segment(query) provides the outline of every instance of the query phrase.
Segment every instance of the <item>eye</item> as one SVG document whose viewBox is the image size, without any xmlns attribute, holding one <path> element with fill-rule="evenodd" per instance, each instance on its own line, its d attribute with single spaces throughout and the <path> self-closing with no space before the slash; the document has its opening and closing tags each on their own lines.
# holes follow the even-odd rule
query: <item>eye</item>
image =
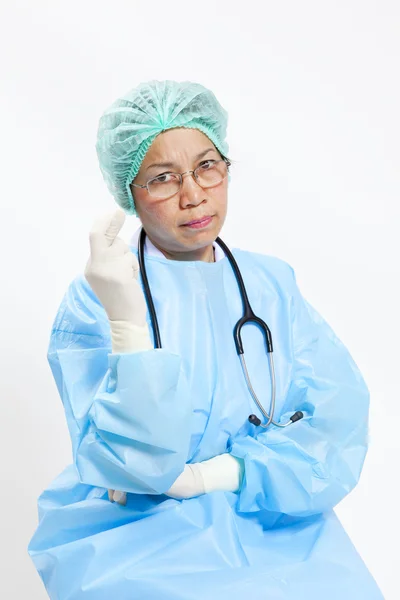
<svg viewBox="0 0 400 600">
<path fill-rule="evenodd" d="M 198 168 L 203 170 L 207 170 L 211 168 L 214 164 L 217 161 L 210 159 L 209 160 L 203 161 L 200 164 Z"/>
<path fill-rule="evenodd" d="M 168 172 L 161 174 L 156 177 L 151 179 L 148 183 L 153 183 L 158 184 L 165 183 L 169 181 L 173 178 L 173 174 Z"/>
</svg>

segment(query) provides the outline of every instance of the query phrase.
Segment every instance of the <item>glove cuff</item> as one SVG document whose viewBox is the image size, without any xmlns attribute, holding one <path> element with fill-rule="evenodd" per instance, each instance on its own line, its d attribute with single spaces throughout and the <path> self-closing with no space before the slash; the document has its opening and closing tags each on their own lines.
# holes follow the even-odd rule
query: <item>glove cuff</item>
<svg viewBox="0 0 400 600">
<path fill-rule="evenodd" d="M 225 491 L 236 492 L 240 488 L 244 472 L 244 460 L 234 457 L 228 453 L 224 453 L 206 461 L 199 463 L 204 483 L 205 493 L 216 491 Z"/>
<path fill-rule="evenodd" d="M 137 352 L 145 350 L 153 349 L 153 345 L 149 333 L 148 325 L 140 326 L 134 324 L 128 321 L 122 321 L 110 320 L 112 351 L 114 353 L 128 353 Z"/>
</svg>

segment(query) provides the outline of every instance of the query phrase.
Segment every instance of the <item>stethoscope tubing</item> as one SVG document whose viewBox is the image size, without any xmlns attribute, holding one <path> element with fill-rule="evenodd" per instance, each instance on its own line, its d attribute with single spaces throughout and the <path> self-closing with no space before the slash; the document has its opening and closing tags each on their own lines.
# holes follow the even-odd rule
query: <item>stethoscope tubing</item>
<svg viewBox="0 0 400 600">
<path fill-rule="evenodd" d="M 278 427 L 285 427 L 302 418 L 304 413 L 298 411 L 285 423 L 279 423 L 273 420 L 276 401 L 276 386 L 273 356 L 273 347 L 271 331 L 266 323 L 254 314 L 250 304 L 242 276 L 233 254 L 222 240 L 218 236 L 215 240 L 225 253 L 234 272 L 241 296 L 243 307 L 243 316 L 236 324 L 234 328 L 234 341 L 248 388 L 254 401 L 267 421 L 263 423 L 256 415 L 250 415 L 249 420 L 252 424 L 266 428 L 272 424 Z M 242 327 L 249 322 L 253 322 L 261 328 L 266 342 L 271 384 L 270 415 L 264 408 L 257 396 L 252 386 L 245 361 L 243 344 L 241 334 Z M 162 349 L 159 327 L 146 270 L 144 252 L 146 233 L 142 226 L 139 237 L 138 250 L 138 258 L 139 268 L 143 283 L 144 292 L 150 316 L 154 337 L 154 344 L 157 349 Z"/>
</svg>

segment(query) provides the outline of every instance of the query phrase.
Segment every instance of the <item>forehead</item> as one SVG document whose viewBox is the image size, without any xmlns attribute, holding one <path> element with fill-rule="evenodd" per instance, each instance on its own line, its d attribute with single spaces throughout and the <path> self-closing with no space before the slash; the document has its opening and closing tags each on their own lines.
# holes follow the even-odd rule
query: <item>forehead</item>
<svg viewBox="0 0 400 600">
<path fill-rule="evenodd" d="M 180 127 L 168 130 L 161 133 L 157 136 L 151 145 L 142 163 L 145 167 L 156 160 L 173 159 L 183 155 L 190 157 L 208 148 L 216 148 L 211 141 L 205 134 L 197 129 L 193 129 Z"/>
</svg>

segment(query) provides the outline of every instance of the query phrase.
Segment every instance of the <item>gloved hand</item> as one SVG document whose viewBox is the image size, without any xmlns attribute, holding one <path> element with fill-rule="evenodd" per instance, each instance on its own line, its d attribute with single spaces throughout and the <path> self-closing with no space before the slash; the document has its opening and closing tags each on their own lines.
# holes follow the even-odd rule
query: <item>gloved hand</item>
<svg viewBox="0 0 400 600">
<path fill-rule="evenodd" d="M 186 464 L 184 470 L 165 494 L 176 499 L 185 499 L 216 491 L 227 491 L 236 492 L 240 488 L 244 472 L 244 461 L 233 456 L 227 453 L 225 453 L 202 462 L 190 464 Z M 109 500 L 122 505 L 126 505 L 126 493 L 109 490 Z"/>
<path fill-rule="evenodd" d="M 110 321 L 123 321 L 142 326 L 146 323 L 146 303 L 137 279 L 139 269 L 137 260 L 127 244 L 117 236 L 125 221 L 125 213 L 119 209 L 112 214 L 104 216 L 96 220 L 89 236 L 91 254 L 87 263 L 84 274 L 90 285 L 103 306 Z"/>
<path fill-rule="evenodd" d="M 166 493 L 170 497 L 178 499 L 188 498 L 200 495 L 205 493 L 205 486 L 200 467 L 201 463 L 197 463 L 193 464 L 186 464 L 184 470 Z M 126 505 L 127 497 L 126 493 L 113 490 L 108 490 L 108 497 L 111 502 L 115 502 L 121 505 Z"/>
<path fill-rule="evenodd" d="M 90 233 L 90 245 L 91 253 L 84 272 L 85 277 L 104 308 L 110 322 L 113 352 L 131 352 L 153 348 L 146 321 L 146 302 L 139 283 L 137 279 L 139 271 L 138 261 L 126 243 L 117 236 L 125 221 L 125 213 L 119 209 L 111 215 L 97 219 Z"/>
<path fill-rule="evenodd" d="M 228 453 L 224 453 L 203 462 L 191 464 L 186 464 L 184 470 L 171 487 L 165 494 L 171 497 L 179 499 L 195 497 L 205 493 L 209 493 L 215 491 L 227 491 L 236 492 L 240 487 L 244 471 L 244 461 L 233 456 Z"/>
</svg>

